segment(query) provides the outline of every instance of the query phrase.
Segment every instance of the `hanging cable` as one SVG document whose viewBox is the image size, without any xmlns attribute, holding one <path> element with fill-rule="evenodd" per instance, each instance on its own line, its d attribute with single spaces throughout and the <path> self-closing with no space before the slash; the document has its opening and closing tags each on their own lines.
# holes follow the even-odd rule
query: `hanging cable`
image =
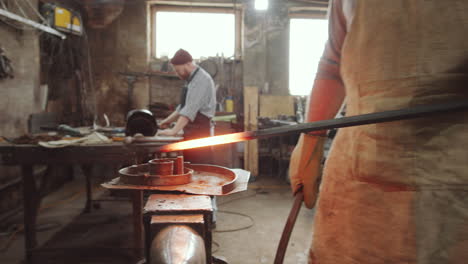
<svg viewBox="0 0 468 264">
<path fill-rule="evenodd" d="M 42 23 L 47 24 L 47 21 L 40 13 L 30 2 L 29 0 L 24 0 L 28 5 L 34 12 L 42 21 Z"/>
<path fill-rule="evenodd" d="M 30 19 L 26 13 L 24 11 L 20 5 L 18 1 L 19 0 L 14 0 L 14 2 L 18 9 L 23 15 L 24 18 Z"/>
<path fill-rule="evenodd" d="M 2 17 L 0 17 L 0 20 L 6 24 L 14 28 L 21 30 L 28 30 L 23 26 L 18 25 L 13 22 L 7 21 L 9 20 Z M 3 10 L 10 12 L 10 11 L 7 5 L 6 5 L 4 0 L 1 0 L 0 2 L 2 6 Z"/>
<path fill-rule="evenodd" d="M 257 195 L 257 192 L 256 192 L 253 194 L 249 195 L 236 198 L 228 200 L 229 201 L 226 201 L 218 203 L 218 206 L 224 205 L 235 201 L 249 198 L 253 197 Z"/>
<path fill-rule="evenodd" d="M 3 9 L 6 10 L 7 10 L 7 8 L 3 0 L 0 0 L 0 2 L 2 6 Z"/>
<path fill-rule="evenodd" d="M 88 70 L 89 85 L 91 90 L 92 96 L 92 100 L 93 100 L 92 104 L 93 110 L 92 108 L 93 114 L 93 118 L 97 118 L 97 104 L 96 93 L 94 85 L 93 73 L 91 59 L 91 54 L 89 42 L 89 37 L 86 30 L 83 27 L 83 36 L 85 37 L 86 47 L 87 58 Z"/>
<path fill-rule="evenodd" d="M 234 232 L 248 229 L 254 226 L 255 222 L 253 218 L 249 215 L 237 212 L 220 210 L 217 212 L 220 213 L 229 214 L 239 216 L 246 218 L 250 220 L 250 223 L 244 226 L 239 227 L 230 229 L 223 229 L 219 230 L 217 229 L 213 232 L 219 233 Z"/>
<path fill-rule="evenodd" d="M 220 247 L 219 243 L 215 242 L 217 241 L 212 241 L 212 245 L 216 246 L 214 247 L 216 248 L 212 248 L 212 254 L 217 252 L 218 251 Z"/>
</svg>

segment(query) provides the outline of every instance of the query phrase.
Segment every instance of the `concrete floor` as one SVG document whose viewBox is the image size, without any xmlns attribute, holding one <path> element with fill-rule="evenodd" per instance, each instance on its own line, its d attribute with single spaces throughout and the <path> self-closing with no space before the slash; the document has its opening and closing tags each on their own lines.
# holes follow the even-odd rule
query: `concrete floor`
<svg viewBox="0 0 468 264">
<path fill-rule="evenodd" d="M 107 263 L 136 263 L 132 256 L 131 204 L 125 201 L 117 202 L 101 202 L 101 208 L 88 214 L 82 214 L 85 198 L 83 178 L 78 177 L 74 181 L 67 184 L 58 191 L 45 198 L 38 222 L 40 228 L 45 229 L 38 233 L 40 251 L 35 253 L 34 261 L 41 264 L 56 263 L 84 263 L 88 264 Z M 283 181 L 264 176 L 249 185 L 249 190 L 229 196 L 218 198 L 217 227 L 213 235 L 214 241 L 213 254 L 222 257 L 232 264 L 244 264 L 273 263 L 280 236 L 293 201 L 289 186 Z M 307 263 L 307 254 L 312 235 L 312 225 L 313 211 L 302 208 L 290 241 L 284 263 L 296 264 Z M 5 264 L 23 263 L 23 233 L 19 232 L 13 236 L 2 233 L 0 237 L 0 250 L 9 244 L 8 249 L 0 251 L 0 263 Z M 22 218 L 19 214 L 10 223 L 22 225 Z M 96 195 L 105 196 L 106 191 L 96 187 Z"/>
</svg>

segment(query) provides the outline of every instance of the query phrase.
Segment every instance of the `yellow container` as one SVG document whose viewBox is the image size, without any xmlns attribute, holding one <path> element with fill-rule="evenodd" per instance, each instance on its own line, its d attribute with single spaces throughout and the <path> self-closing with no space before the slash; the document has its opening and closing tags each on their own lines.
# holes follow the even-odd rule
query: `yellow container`
<svg viewBox="0 0 468 264">
<path fill-rule="evenodd" d="M 69 32 L 80 35 L 82 34 L 82 28 L 81 21 L 78 15 L 75 15 L 71 10 L 64 8 L 56 6 L 55 5 L 54 12 L 54 26 L 58 29 L 67 32 Z"/>
<path fill-rule="evenodd" d="M 228 112 L 234 112 L 234 102 L 232 98 L 233 97 L 228 96 L 225 100 L 225 111 Z"/>
</svg>

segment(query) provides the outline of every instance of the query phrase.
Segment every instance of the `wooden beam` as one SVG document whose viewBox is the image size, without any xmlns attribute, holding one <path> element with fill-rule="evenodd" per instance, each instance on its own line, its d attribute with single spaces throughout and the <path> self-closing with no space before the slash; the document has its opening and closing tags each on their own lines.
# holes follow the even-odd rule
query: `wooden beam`
<svg viewBox="0 0 468 264">
<path fill-rule="evenodd" d="M 259 116 L 263 117 L 267 117 L 275 119 L 278 118 L 278 115 L 289 115 L 287 116 L 295 115 L 294 106 L 294 96 L 266 95 L 260 95 L 259 100 L 260 109 L 259 110 Z"/>
<path fill-rule="evenodd" d="M 258 129 L 258 124 L 257 120 L 259 108 L 258 109 L 259 101 L 259 94 L 258 87 L 244 87 L 244 124 L 245 130 L 250 131 Z M 253 176 L 257 177 L 259 172 L 258 165 L 258 142 L 259 141 L 255 140 L 245 142 L 244 153 L 244 166 L 245 170 L 250 171 Z"/>
</svg>

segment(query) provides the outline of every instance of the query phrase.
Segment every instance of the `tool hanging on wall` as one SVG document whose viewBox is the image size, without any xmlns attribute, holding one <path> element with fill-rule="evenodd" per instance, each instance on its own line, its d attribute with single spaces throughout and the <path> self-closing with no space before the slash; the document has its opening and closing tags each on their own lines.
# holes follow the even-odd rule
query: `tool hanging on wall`
<svg viewBox="0 0 468 264">
<path fill-rule="evenodd" d="M 7 57 L 3 48 L 0 48 L 0 80 L 3 79 L 10 78 L 14 78 L 14 74 L 13 67 L 12 67 L 10 59 Z"/>
</svg>

